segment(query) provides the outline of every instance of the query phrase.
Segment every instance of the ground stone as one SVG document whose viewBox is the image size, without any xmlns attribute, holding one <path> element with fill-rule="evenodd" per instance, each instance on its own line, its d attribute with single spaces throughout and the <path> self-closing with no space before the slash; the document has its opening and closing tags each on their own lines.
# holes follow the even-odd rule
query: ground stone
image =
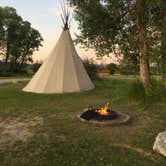
<svg viewBox="0 0 166 166">
<path fill-rule="evenodd" d="M 156 138 L 153 148 L 154 151 L 159 153 L 166 157 L 166 131 L 159 133 Z"/>
</svg>

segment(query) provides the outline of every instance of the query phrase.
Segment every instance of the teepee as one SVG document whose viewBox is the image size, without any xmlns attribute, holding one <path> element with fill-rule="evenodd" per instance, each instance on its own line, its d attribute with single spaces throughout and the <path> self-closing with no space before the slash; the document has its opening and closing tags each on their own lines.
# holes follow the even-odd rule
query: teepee
<svg viewBox="0 0 166 166">
<path fill-rule="evenodd" d="M 28 84 L 28 85 L 22 90 L 26 92 L 41 93 L 47 94 L 52 93 L 77 92 L 90 90 L 94 88 L 94 86 L 89 77 L 85 69 L 80 57 L 78 55 L 75 48 L 70 34 L 69 27 L 70 20 L 69 19 L 70 13 L 69 9 L 64 6 L 62 8 L 63 14 L 61 15 L 63 23 L 63 30 L 57 43 L 48 57 Z"/>
</svg>

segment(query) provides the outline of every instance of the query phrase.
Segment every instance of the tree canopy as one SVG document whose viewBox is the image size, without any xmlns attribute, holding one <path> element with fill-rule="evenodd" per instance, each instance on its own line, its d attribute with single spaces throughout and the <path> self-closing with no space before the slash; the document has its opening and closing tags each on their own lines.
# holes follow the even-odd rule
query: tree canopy
<svg viewBox="0 0 166 166">
<path fill-rule="evenodd" d="M 163 54 L 161 51 L 165 44 L 164 38 L 162 34 L 166 34 L 163 27 L 165 27 L 164 21 L 166 16 L 166 1 L 162 0 L 156 1 L 158 0 L 68 0 L 71 4 L 76 6 L 75 14 L 75 18 L 78 22 L 80 33 L 77 37 L 77 42 L 82 44 L 87 47 L 95 49 L 98 56 L 108 55 L 113 52 L 115 55 L 119 56 L 123 55 L 124 58 L 140 67 L 140 78 L 146 90 L 149 86 L 150 82 L 150 78 L 149 63 L 153 62 L 161 63 L 163 58 L 161 58 Z M 165 64 L 161 65 L 166 68 Z M 162 71 L 164 68 L 162 66 Z"/>
<path fill-rule="evenodd" d="M 10 7 L 0 7 L 0 50 L 1 50 L 0 54 L 1 58 L 5 63 L 9 63 L 9 61 L 11 65 L 10 70 L 18 69 L 18 67 L 20 68 L 25 63 L 31 62 L 33 61 L 32 56 L 33 52 L 37 50 L 42 45 L 41 43 L 43 40 L 40 33 L 35 29 L 34 29 L 28 21 L 24 21 L 21 16 L 19 16 L 14 8 Z"/>
</svg>

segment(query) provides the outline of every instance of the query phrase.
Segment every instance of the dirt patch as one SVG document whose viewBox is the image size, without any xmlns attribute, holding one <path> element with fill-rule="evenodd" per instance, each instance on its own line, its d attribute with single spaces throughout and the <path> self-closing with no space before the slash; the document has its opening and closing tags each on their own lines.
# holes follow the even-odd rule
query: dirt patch
<svg viewBox="0 0 166 166">
<path fill-rule="evenodd" d="M 6 144 L 12 144 L 17 141 L 25 141 L 29 138 L 33 136 L 34 134 L 32 130 L 32 126 L 33 127 L 44 124 L 43 123 L 43 118 L 37 116 L 32 118 L 28 117 L 21 117 L 11 118 L 2 119 L 0 116 L 0 146 Z"/>
</svg>

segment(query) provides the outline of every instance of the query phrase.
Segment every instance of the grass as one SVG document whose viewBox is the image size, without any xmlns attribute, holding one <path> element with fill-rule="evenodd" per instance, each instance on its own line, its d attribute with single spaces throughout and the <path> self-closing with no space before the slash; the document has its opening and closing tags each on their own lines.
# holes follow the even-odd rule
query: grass
<svg viewBox="0 0 166 166">
<path fill-rule="evenodd" d="M 133 79 L 126 79 L 118 77 L 109 77 L 95 82 L 96 87 L 93 91 L 68 94 L 59 94 L 47 95 L 27 93 L 22 92 L 21 89 L 24 87 L 26 83 L 11 84 L 0 85 L 0 118 L 2 119 L 22 117 L 22 119 L 29 117 L 29 119 L 36 116 L 42 117 L 44 121 L 43 125 L 39 125 L 31 128 L 34 135 L 26 141 L 17 141 L 13 144 L 6 144 L 0 147 L 0 166 L 30 166 L 28 165 L 37 166 L 134 166 L 165 166 L 166 160 L 164 157 L 152 152 L 153 143 L 157 134 L 165 129 L 166 123 L 166 103 L 164 102 L 147 104 L 137 103 L 130 103 L 128 99 L 128 91 Z M 130 124 L 123 126 L 109 126 L 103 127 L 80 122 L 76 117 L 85 107 L 101 105 L 108 101 L 109 101 L 113 110 L 119 111 L 130 114 L 133 119 Z"/>
<path fill-rule="evenodd" d="M 0 73 L 0 79 L 10 79 L 23 78 L 30 78 L 33 76 L 31 74 L 21 73 Z"/>
</svg>

